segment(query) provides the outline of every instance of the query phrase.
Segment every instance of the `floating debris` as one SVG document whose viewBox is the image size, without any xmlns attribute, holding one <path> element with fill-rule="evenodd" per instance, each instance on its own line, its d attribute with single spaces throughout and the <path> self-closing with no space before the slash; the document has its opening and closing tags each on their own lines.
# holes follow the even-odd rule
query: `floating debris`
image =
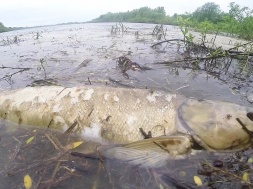
<svg viewBox="0 0 253 189">
<path fill-rule="evenodd" d="M 57 83 L 59 82 L 53 79 L 49 78 L 48 79 L 44 79 L 38 80 L 33 81 L 31 84 L 27 85 L 27 87 L 30 86 L 30 87 L 43 86 L 55 86 L 60 85 Z"/>
<path fill-rule="evenodd" d="M 28 174 L 24 176 L 24 185 L 26 189 L 30 189 L 32 186 L 32 179 L 31 178 Z"/>
<path fill-rule="evenodd" d="M 118 63 L 118 66 L 121 71 L 125 77 L 129 78 L 129 76 L 126 72 L 129 70 L 138 71 L 142 71 L 142 69 L 140 65 L 134 62 L 133 62 L 128 58 L 124 56 L 122 56 L 118 58 L 116 62 Z"/>
</svg>

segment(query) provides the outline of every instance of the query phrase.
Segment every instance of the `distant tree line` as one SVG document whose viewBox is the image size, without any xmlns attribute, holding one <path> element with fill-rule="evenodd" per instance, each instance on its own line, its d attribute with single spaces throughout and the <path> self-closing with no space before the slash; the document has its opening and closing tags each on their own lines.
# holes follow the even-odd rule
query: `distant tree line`
<svg viewBox="0 0 253 189">
<path fill-rule="evenodd" d="M 93 20 L 90 22 L 123 22 L 146 23 L 153 23 L 160 24 L 177 25 L 183 24 L 186 26 L 199 30 L 217 31 L 224 32 L 228 33 L 232 35 L 236 35 L 242 38 L 249 39 L 253 39 L 253 12 L 250 8 L 246 7 L 242 7 L 234 2 L 229 3 L 229 11 L 225 12 L 221 11 L 220 6 L 212 2 L 209 2 L 198 8 L 192 13 L 179 14 L 175 14 L 171 16 L 167 15 L 163 7 L 159 7 L 154 9 L 147 7 L 143 7 L 132 11 L 116 13 L 110 13 L 104 14 Z"/>
<path fill-rule="evenodd" d="M 2 32 L 6 32 L 11 30 L 12 29 L 5 27 L 0 21 L 0 34 Z"/>
<path fill-rule="evenodd" d="M 30 27 L 8 27 L 4 26 L 2 22 L 0 22 L 0 33 L 5 32 L 16 30 L 19 30 L 28 28 Z"/>
<path fill-rule="evenodd" d="M 110 12 L 106 14 L 102 15 L 95 19 L 90 22 L 131 22 L 150 23 L 158 23 L 166 17 L 166 13 L 164 9 L 164 7 L 160 7 L 153 9 L 147 7 L 143 7 L 139 9 L 133 9 L 135 10 L 121 13 L 112 13 Z"/>
</svg>

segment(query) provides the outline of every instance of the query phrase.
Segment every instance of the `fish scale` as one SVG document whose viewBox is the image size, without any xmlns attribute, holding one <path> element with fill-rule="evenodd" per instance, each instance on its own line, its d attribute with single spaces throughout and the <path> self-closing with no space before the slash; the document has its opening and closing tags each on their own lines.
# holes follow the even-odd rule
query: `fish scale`
<svg viewBox="0 0 253 189">
<path fill-rule="evenodd" d="M 12 91 L 5 91 L 0 93 L 0 100 L 1 106 L 0 113 L 0 117 L 23 124 L 30 125 L 35 125 L 66 130 L 77 120 L 79 128 L 78 132 L 82 134 L 86 137 L 103 138 L 101 140 L 116 143 L 124 143 L 131 142 L 143 139 L 143 135 L 139 132 L 139 128 L 143 128 L 146 131 L 156 130 L 158 136 L 164 134 L 168 134 L 175 131 L 176 113 L 173 101 L 176 96 L 168 98 L 168 94 L 161 92 L 157 93 L 149 90 L 133 89 L 86 86 L 82 87 L 66 88 L 58 86 L 45 86 L 43 87 L 29 87 Z M 95 134 L 100 134 L 92 137 L 92 127 L 100 130 L 93 129 Z M 157 127 L 165 128 L 159 133 Z M 21 113 L 17 114 L 17 110 Z"/>
</svg>

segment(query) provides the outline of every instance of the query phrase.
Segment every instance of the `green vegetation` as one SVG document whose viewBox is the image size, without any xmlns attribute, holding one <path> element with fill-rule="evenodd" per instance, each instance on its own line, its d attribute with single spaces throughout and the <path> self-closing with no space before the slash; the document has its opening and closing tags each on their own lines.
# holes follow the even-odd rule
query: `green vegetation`
<svg viewBox="0 0 253 189">
<path fill-rule="evenodd" d="M 4 24 L 0 22 L 0 33 L 5 32 L 16 30 L 18 30 L 27 28 L 29 27 L 6 27 L 3 25 Z"/>
<path fill-rule="evenodd" d="M 0 33 L 3 32 L 11 31 L 11 29 L 6 27 L 0 22 Z"/>
<path fill-rule="evenodd" d="M 109 13 L 102 15 L 95 19 L 90 22 L 132 22 L 151 23 L 160 23 L 165 17 L 166 19 L 166 13 L 164 9 L 164 7 L 160 7 L 153 9 L 146 7 L 141 7 L 143 8 L 133 10 L 133 11 L 122 13 Z"/>
<path fill-rule="evenodd" d="M 172 16 L 166 15 L 164 7 L 160 7 L 153 9 L 147 7 L 143 7 L 135 10 L 121 13 L 109 13 L 102 15 L 95 19 L 90 22 L 124 22 L 147 23 L 165 24 L 174 25 L 178 25 L 191 28 L 205 33 L 210 32 L 217 32 L 217 31 L 247 39 L 253 39 L 253 11 L 247 7 L 243 7 L 233 2 L 229 3 L 229 11 L 225 12 L 221 11 L 220 6 L 212 2 L 209 2 L 198 8 L 192 13 L 179 14 L 175 14 Z"/>
</svg>

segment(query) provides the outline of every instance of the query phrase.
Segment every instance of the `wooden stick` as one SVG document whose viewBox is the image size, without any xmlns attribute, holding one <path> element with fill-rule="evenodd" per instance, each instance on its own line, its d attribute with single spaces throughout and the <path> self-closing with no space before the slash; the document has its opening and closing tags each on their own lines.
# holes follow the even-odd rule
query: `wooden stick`
<svg viewBox="0 0 253 189">
<path fill-rule="evenodd" d="M 253 139 L 253 133 L 244 125 L 246 124 L 243 124 L 239 118 L 236 118 L 236 119 L 242 127 L 242 128 L 248 135 L 249 133 L 249 137 L 250 135 Z"/>
</svg>

